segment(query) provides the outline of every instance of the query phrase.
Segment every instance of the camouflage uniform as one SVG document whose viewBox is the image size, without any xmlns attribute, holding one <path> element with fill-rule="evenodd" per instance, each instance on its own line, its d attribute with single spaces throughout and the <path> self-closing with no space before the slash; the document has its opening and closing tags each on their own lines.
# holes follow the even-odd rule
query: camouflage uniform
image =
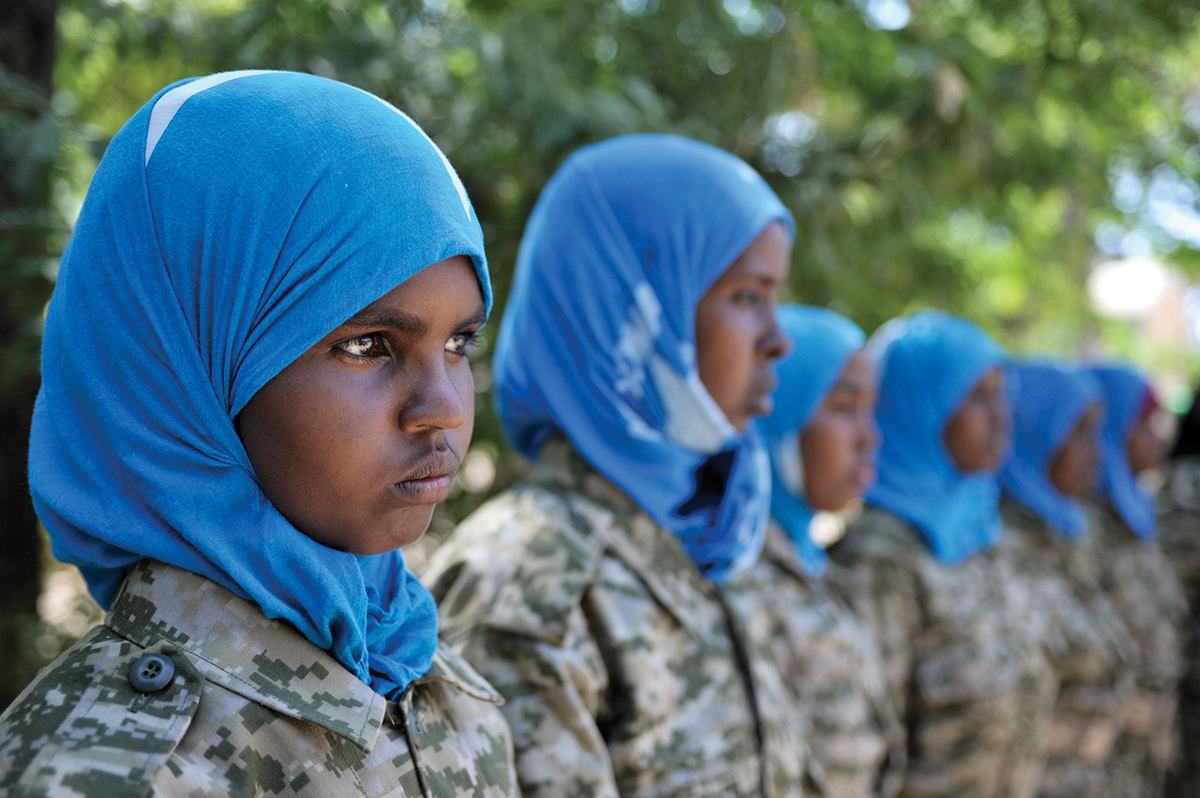
<svg viewBox="0 0 1200 798">
<path fill-rule="evenodd" d="M 1177 458 L 1170 463 L 1166 481 L 1158 497 L 1158 510 L 1161 546 L 1180 578 L 1189 606 L 1184 643 L 1185 663 L 1180 687 L 1178 708 L 1182 736 L 1176 772 L 1171 776 L 1167 794 L 1175 798 L 1192 798 L 1200 794 L 1200 457 Z"/>
<path fill-rule="evenodd" d="M 1094 535 L 1086 534 L 1075 540 L 1067 540 L 1053 532 L 1040 517 L 1007 497 L 1000 504 L 1005 531 L 997 550 L 1013 602 L 1024 621 L 1028 637 L 1042 644 L 1052 666 L 1057 689 L 1045 739 L 1047 760 L 1038 794 L 1044 798 L 1099 798 L 1113 794 L 1106 784 L 1106 766 L 1132 696 L 1136 650 L 1132 639 L 1114 604 L 1103 594 Z"/>
<path fill-rule="evenodd" d="M 774 627 L 775 658 L 789 686 L 797 691 L 814 760 L 823 772 L 826 798 L 863 798 L 895 795 L 904 769 L 904 734 L 884 689 L 881 656 L 868 630 L 844 601 L 834 594 L 826 578 L 809 578 L 798 565 L 793 545 L 779 526 L 770 523 L 763 555 L 751 576 Z M 838 564 L 830 564 L 827 579 L 837 579 Z"/>
<path fill-rule="evenodd" d="M 1003 571 L 993 552 L 978 554 L 952 568 L 935 559 L 916 528 L 892 512 L 869 505 L 831 554 L 846 567 L 838 584 L 871 630 L 880 648 L 888 693 L 906 727 L 908 762 L 900 795 L 909 798 L 992 798 L 1034 795 L 1044 755 L 1040 743 L 1053 684 L 1043 658 L 1019 628 L 1020 620 L 1011 602 Z"/>
<path fill-rule="evenodd" d="M 504 711 L 512 727 L 521 789 L 527 798 L 601 796 L 801 796 L 807 760 L 799 712 L 771 660 L 769 625 L 746 581 L 719 589 L 702 577 L 674 534 L 660 527 L 623 492 L 589 466 L 563 439 L 546 442 L 531 479 L 491 500 L 463 522 L 432 558 L 423 576 L 439 600 L 443 635 L 508 699 Z"/>
<path fill-rule="evenodd" d="M 1089 504 L 1089 524 L 1097 535 L 1096 550 L 1100 561 L 1104 589 L 1116 605 L 1135 642 L 1139 656 L 1135 669 L 1135 692 L 1109 764 L 1109 780 L 1115 795 L 1137 798 L 1162 796 L 1166 769 L 1170 767 L 1178 744 L 1174 724 L 1177 701 L 1177 690 L 1183 667 L 1181 631 L 1187 605 L 1178 578 L 1156 541 L 1139 541 L 1108 504 Z"/>
<path fill-rule="evenodd" d="M 1163 490 L 1158 495 L 1158 527 L 1163 549 L 1183 584 L 1183 589 L 1187 596 L 1189 612 L 1183 641 L 1184 651 L 1183 677 L 1180 683 L 1180 714 L 1182 736 L 1176 773 L 1172 774 L 1167 794 L 1173 798 L 1190 798 L 1200 795 L 1200 457 L 1181 457 L 1171 461 Z"/>
<path fill-rule="evenodd" d="M 145 561 L 132 569 L 102 626 L 97 627 L 41 674 L 0 718 L 0 793 L 18 796 L 241 796 L 516 796 L 509 732 L 498 708 L 499 697 L 476 673 L 445 649 L 439 651 L 430 670 L 394 702 L 388 702 L 293 629 L 206 579 L 174 567 Z M 174 679 L 158 692 L 142 693 L 131 686 L 131 669 L 148 653 L 167 655 L 176 667 Z"/>
</svg>

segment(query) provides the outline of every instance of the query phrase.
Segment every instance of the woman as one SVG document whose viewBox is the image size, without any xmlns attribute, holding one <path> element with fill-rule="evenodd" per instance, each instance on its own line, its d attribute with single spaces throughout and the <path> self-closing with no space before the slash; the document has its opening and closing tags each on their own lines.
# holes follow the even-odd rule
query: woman
<svg viewBox="0 0 1200 798">
<path fill-rule="evenodd" d="M 1079 367 L 1048 361 L 1027 361 L 1010 367 L 1010 382 L 1014 384 L 1014 447 L 999 476 L 1004 493 L 1000 508 L 1005 530 L 1000 547 L 1015 601 L 1024 601 L 1032 638 L 1043 643 L 1051 658 L 1058 686 L 1046 741 L 1047 759 L 1039 794 L 1048 798 L 1110 795 L 1104 770 L 1131 696 L 1135 650 L 1129 632 L 1103 587 L 1094 534 L 1088 534 L 1087 520 L 1078 499 L 1089 494 L 1095 485 L 1098 462 L 1098 432 L 1104 415 L 1100 387 L 1095 379 Z"/>
<path fill-rule="evenodd" d="M 805 759 L 798 712 L 772 662 L 762 614 L 740 578 L 759 555 L 769 507 L 769 463 L 751 418 L 770 412 L 775 362 L 788 346 L 775 321 L 775 294 L 788 276 L 792 227 L 790 215 L 758 175 L 732 155 L 686 139 L 653 135 L 619 138 L 583 149 L 567 160 L 545 188 L 528 224 L 495 356 L 497 406 L 512 442 L 538 465 L 531 479 L 486 504 L 461 524 L 422 574 L 439 600 L 443 634 L 501 691 L 514 736 L 521 789 L 528 796 L 801 795 Z"/>
<path fill-rule="evenodd" d="M 751 577 L 775 625 L 776 657 L 789 684 L 798 692 L 808 725 L 813 757 L 823 773 L 826 798 L 857 798 L 893 794 L 903 769 L 903 734 L 884 689 L 880 654 L 867 628 L 831 588 L 830 581 L 838 582 L 838 570 L 813 538 L 843 524 L 843 513 L 874 480 L 874 459 L 880 438 L 874 420 L 877 385 L 876 370 L 862 347 L 866 337 L 850 320 L 824 308 L 786 306 L 777 315 L 793 349 L 779 365 L 780 383 L 774 412 L 759 424 L 772 457 L 772 514 L 763 555 Z"/>
<path fill-rule="evenodd" d="M 1023 636 L 1001 572 L 991 552 L 1000 535 L 998 471 L 1009 444 L 1002 350 L 975 325 L 944 313 L 928 311 L 893 320 L 878 330 L 868 345 L 882 373 L 877 418 L 882 436 L 878 483 L 866 493 L 867 508 L 836 549 L 835 557 L 851 570 L 850 596 L 882 649 L 887 689 L 897 712 L 906 724 L 908 759 L 901 796 L 1011 796 L 1032 794 L 1040 761 L 1037 741 L 1026 736 L 1047 690 L 1044 663 Z"/>
<path fill-rule="evenodd" d="M 0 718 L 0 789 L 20 795 L 447 795 L 459 790 L 490 796 L 517 795 L 510 740 L 494 691 L 460 659 L 436 644 L 436 605 L 405 565 L 398 548 L 422 535 L 467 446 L 473 421 L 473 390 L 465 347 L 485 320 L 491 297 L 480 228 L 461 184 L 442 154 L 409 118 L 371 94 L 320 77 L 282 72 L 232 72 L 179 82 L 157 94 L 115 137 L 97 171 L 64 259 L 45 325 L 43 375 L 30 444 L 30 482 L 57 558 L 77 564 L 108 617 L 45 671 Z"/>
<path fill-rule="evenodd" d="M 1178 713 L 1181 722 L 1179 756 L 1175 771 L 1169 777 L 1166 795 L 1177 798 L 1200 794 L 1200 536 L 1196 533 L 1200 525 L 1200 400 L 1200 391 L 1196 391 L 1189 409 L 1181 418 L 1170 456 L 1165 483 L 1158 497 L 1157 519 L 1162 546 L 1167 558 L 1175 568 L 1184 589 L 1188 605 L 1188 617 L 1184 639 L 1184 670 L 1180 685 Z"/>
<path fill-rule="evenodd" d="M 1095 500 L 1089 507 L 1107 590 L 1134 639 L 1138 655 L 1135 678 L 1135 693 L 1108 763 L 1108 778 L 1116 795 L 1161 795 L 1166 773 L 1173 760 L 1177 746 L 1175 719 L 1178 683 L 1183 670 L 1181 627 L 1187 607 L 1180 583 L 1157 542 L 1154 499 L 1138 484 L 1137 475 L 1161 465 L 1163 450 L 1151 423 L 1157 406 L 1150 384 L 1134 370 L 1114 364 L 1090 368 L 1101 386 L 1105 403 L 1105 421 L 1101 436 L 1101 484 Z"/>
</svg>

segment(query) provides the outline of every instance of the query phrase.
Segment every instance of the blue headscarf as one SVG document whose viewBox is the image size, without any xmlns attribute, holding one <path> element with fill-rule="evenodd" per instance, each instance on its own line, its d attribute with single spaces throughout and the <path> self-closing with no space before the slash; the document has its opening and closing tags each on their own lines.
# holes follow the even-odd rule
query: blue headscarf
<svg viewBox="0 0 1200 798">
<path fill-rule="evenodd" d="M 1004 354 L 1000 347 L 973 323 L 939 311 L 926 311 L 889 321 L 873 335 L 867 349 L 879 365 L 881 379 L 877 418 L 882 437 L 878 482 L 866 494 L 867 501 L 890 510 L 922 529 L 936 557 L 952 566 L 995 544 L 1002 530 L 998 510 L 999 486 L 996 474 L 962 474 L 954 464 L 943 440 L 944 428 L 988 370 L 1003 363 Z"/>
<path fill-rule="evenodd" d="M 1017 388 L 1009 393 L 1013 398 L 1013 448 L 999 475 L 1002 489 L 1038 515 L 1056 532 L 1068 538 L 1076 538 L 1086 530 L 1086 518 L 1077 501 L 1061 493 L 1050 481 L 1049 474 L 1053 460 L 1088 409 L 1101 399 L 1101 389 L 1096 379 L 1084 370 L 1071 364 L 1046 361 L 1028 361 L 1009 367 L 1010 383 Z"/>
<path fill-rule="evenodd" d="M 1156 536 L 1156 513 L 1153 499 L 1141 489 L 1129 465 L 1127 447 L 1129 436 L 1140 418 L 1152 389 L 1148 381 L 1132 369 L 1118 365 L 1092 366 L 1089 371 L 1098 379 L 1103 392 L 1106 409 L 1105 423 L 1101 435 L 1102 490 L 1109 496 L 1117 512 L 1135 534 L 1141 539 L 1150 540 Z"/>
<path fill-rule="evenodd" d="M 799 435 L 816 413 L 825 397 L 836 383 L 851 356 L 864 345 L 864 333 L 849 319 L 822 307 L 785 306 L 778 309 L 777 318 L 792 344 L 791 352 L 778 364 L 779 384 L 775 396 L 775 411 L 758 423 L 768 446 L 772 462 L 771 514 L 793 542 L 801 566 L 808 575 L 815 577 L 825 572 L 829 555 L 810 537 L 809 526 L 815 514 L 804 497 L 803 472 L 799 450 Z"/>
<path fill-rule="evenodd" d="M 657 522 L 676 533 L 703 574 L 717 582 L 754 562 L 760 550 L 769 508 L 769 461 L 757 431 L 739 435 L 700 383 L 695 357 L 695 308 L 705 292 L 772 220 L 781 220 L 792 230 L 791 216 L 760 176 L 738 158 L 707 145 L 670 136 L 642 135 L 615 139 L 577 151 L 557 172 L 540 196 L 524 235 L 494 360 L 497 407 L 510 437 L 520 451 L 532 458 L 555 429 L 564 432 L 585 459 L 629 494 Z"/>
<path fill-rule="evenodd" d="M 369 93 L 317 76 L 280 72 L 232 72 L 179 82 L 161 91 L 117 133 L 99 166 L 64 258 L 47 317 L 42 357 L 44 378 L 34 414 L 29 465 L 34 500 L 58 558 L 79 566 L 100 605 L 109 606 L 128 566 L 149 557 L 205 576 L 289 623 L 383 695 L 390 695 L 429 668 L 436 645 L 436 609 L 430 595 L 406 569 L 400 552 L 362 558 L 322 546 L 290 525 L 260 489 L 233 419 L 264 384 L 335 327 L 428 265 L 462 253 L 472 259 L 488 307 L 491 299 L 481 231 L 461 183 L 440 151 L 408 117 Z"/>
</svg>

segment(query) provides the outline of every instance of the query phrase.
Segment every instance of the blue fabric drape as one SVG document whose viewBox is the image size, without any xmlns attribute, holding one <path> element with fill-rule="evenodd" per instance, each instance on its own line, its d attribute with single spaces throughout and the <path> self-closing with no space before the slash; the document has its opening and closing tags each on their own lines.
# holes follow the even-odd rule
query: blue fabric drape
<svg viewBox="0 0 1200 798">
<path fill-rule="evenodd" d="M 772 220 L 781 220 L 792 230 L 791 216 L 759 175 L 736 157 L 704 144 L 670 136 L 642 135 L 615 139 L 579 150 L 559 169 L 540 196 L 525 232 L 494 359 L 496 402 L 507 432 L 518 449 L 531 458 L 554 431 L 562 431 L 586 460 L 629 494 L 657 522 L 676 533 L 703 573 L 717 582 L 753 562 L 760 550 L 768 514 L 769 462 L 757 431 L 738 435 L 698 380 L 695 352 L 695 307 L 707 290 Z"/>
<path fill-rule="evenodd" d="M 766 441 L 772 462 L 771 515 L 793 542 L 799 563 L 808 576 L 818 577 L 827 569 L 828 559 L 826 552 L 813 541 L 808 529 L 815 514 L 805 497 L 798 477 L 804 470 L 800 467 L 799 437 L 837 381 L 848 360 L 865 342 L 865 334 L 849 319 L 824 308 L 799 306 L 783 306 L 778 311 L 779 324 L 791 341 L 791 351 L 778 365 L 779 383 L 775 396 L 775 411 L 758 423 Z"/>
<path fill-rule="evenodd" d="M 47 318 L 43 351 L 44 380 L 35 410 L 29 460 L 33 498 L 59 559 L 79 565 L 100 605 L 109 606 L 128 566 L 149 557 L 201 574 L 259 605 L 268 617 L 284 619 L 381 693 L 391 694 L 428 669 L 436 644 L 436 611 L 431 596 L 406 569 L 400 552 L 362 558 L 323 547 L 291 526 L 262 492 L 234 427 L 234 417 L 268 380 L 339 324 L 429 264 L 460 254 L 471 257 L 489 308 L 491 296 L 480 228 L 461 183 L 440 151 L 408 117 L 369 93 L 315 76 L 281 72 L 237 72 L 181 81 L 158 93 L 116 134 L 97 171 L 63 261 Z"/>
<path fill-rule="evenodd" d="M 926 311 L 889 321 L 872 336 L 867 348 L 879 365 L 881 379 L 877 418 L 882 437 L 877 482 L 866 494 L 867 501 L 890 510 L 922 529 L 935 556 L 951 566 L 995 544 L 1002 529 L 998 512 L 999 484 L 995 474 L 963 474 L 954 464 L 942 438 L 947 423 L 988 370 L 1004 363 L 1004 354 L 1000 347 L 973 323 L 939 311 Z"/>
<path fill-rule="evenodd" d="M 1154 501 L 1138 484 L 1129 464 L 1127 452 L 1128 439 L 1143 411 L 1152 388 L 1147 380 L 1131 368 L 1114 364 L 1093 366 L 1089 370 L 1101 384 L 1106 408 L 1105 422 L 1101 436 L 1101 491 L 1110 498 L 1115 509 L 1134 533 L 1141 539 L 1150 540 L 1156 536 L 1157 525 Z"/>
<path fill-rule="evenodd" d="M 1102 400 L 1100 387 L 1096 379 L 1081 368 L 1071 364 L 1048 361 L 1026 361 L 1009 366 L 1010 383 L 1016 386 L 1010 393 L 1013 397 L 1013 449 L 1000 474 L 1002 490 L 1038 515 L 1057 533 L 1068 538 L 1076 538 L 1086 530 L 1086 518 L 1078 502 L 1058 491 L 1050 481 L 1049 473 L 1053 460 L 1079 421 L 1092 405 Z"/>
</svg>

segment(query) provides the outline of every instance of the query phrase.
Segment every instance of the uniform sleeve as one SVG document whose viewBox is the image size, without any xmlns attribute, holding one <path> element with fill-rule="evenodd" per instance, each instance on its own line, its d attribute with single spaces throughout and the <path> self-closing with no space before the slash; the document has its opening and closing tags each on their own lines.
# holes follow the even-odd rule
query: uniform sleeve
<svg viewBox="0 0 1200 798">
<path fill-rule="evenodd" d="M 914 643 L 923 614 L 914 577 L 896 564 L 881 558 L 869 557 L 861 559 L 842 571 L 835 585 L 862 621 L 878 648 L 884 691 L 896 718 L 906 717 L 912 676 Z"/>
<path fill-rule="evenodd" d="M 507 700 L 502 709 L 512 730 L 518 777 L 525 798 L 617 798 L 618 794 L 607 746 L 596 720 L 603 711 L 608 679 L 596 642 L 589 635 L 583 611 L 577 605 L 567 618 L 566 633 L 560 645 L 491 626 L 481 625 L 458 645 L 463 655 Z"/>
</svg>

